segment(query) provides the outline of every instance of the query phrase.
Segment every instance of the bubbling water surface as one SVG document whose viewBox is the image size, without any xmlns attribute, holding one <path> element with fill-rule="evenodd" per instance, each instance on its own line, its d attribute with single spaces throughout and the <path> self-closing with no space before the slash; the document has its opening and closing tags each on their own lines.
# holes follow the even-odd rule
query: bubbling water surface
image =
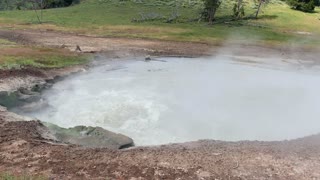
<svg viewBox="0 0 320 180">
<path fill-rule="evenodd" d="M 207 59 L 162 58 L 148 62 L 140 61 L 108 61 L 84 73 L 57 83 L 42 95 L 48 101 L 49 107 L 39 112 L 34 112 L 27 114 L 44 121 L 56 124 L 63 127 L 71 127 L 79 125 L 99 126 L 112 131 L 124 134 L 134 139 L 136 145 L 154 145 L 167 143 L 191 141 L 201 139 L 209 139 L 233 141 L 242 140 L 266 140 L 264 141 L 291 139 L 320 132 L 320 75 L 316 73 L 307 73 L 289 69 L 278 70 L 247 65 L 230 61 L 220 61 Z"/>
</svg>

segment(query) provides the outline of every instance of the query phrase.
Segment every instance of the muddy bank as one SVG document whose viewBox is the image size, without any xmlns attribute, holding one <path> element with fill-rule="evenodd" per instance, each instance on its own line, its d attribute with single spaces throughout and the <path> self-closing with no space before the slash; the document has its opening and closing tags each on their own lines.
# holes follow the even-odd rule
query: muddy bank
<svg viewBox="0 0 320 180">
<path fill-rule="evenodd" d="M 71 51 L 78 51 L 77 46 L 79 46 L 82 53 L 103 53 L 104 56 L 109 57 L 117 57 L 144 56 L 148 55 L 159 56 L 176 56 L 193 57 L 219 55 L 224 54 L 238 56 L 267 57 L 281 57 L 287 59 L 295 58 L 296 59 L 306 59 L 314 61 L 318 61 L 319 47 L 298 47 L 293 43 L 288 43 L 283 45 L 267 44 L 262 43 L 258 44 L 250 41 L 245 44 L 229 41 L 224 42 L 226 43 L 212 45 L 203 43 L 185 42 L 178 42 L 143 39 L 134 39 L 92 36 L 70 33 L 66 33 L 54 31 L 36 30 L 8 30 L 0 29 L 0 37 L 8 40 L 27 45 L 34 45 L 69 49 Z"/>
<path fill-rule="evenodd" d="M 66 77 L 80 72 L 85 71 L 86 65 L 81 66 L 77 66 L 60 69 L 42 69 L 34 68 L 18 69 L 4 70 L 0 70 L 0 106 L 4 106 L 8 108 L 12 108 L 17 106 L 24 107 L 27 111 L 27 109 L 32 107 L 32 105 L 37 106 L 41 106 L 40 102 L 41 100 L 41 91 L 49 88 L 56 82 L 61 80 Z M 31 104 L 33 103 L 39 103 L 37 104 Z"/>
<path fill-rule="evenodd" d="M 5 121 L 0 115 L 0 172 L 11 172 L 17 174 L 24 174 L 43 175 L 57 179 L 101 179 L 105 178 L 114 179 L 174 179 L 178 178 L 187 179 L 299 179 L 316 179 L 320 178 L 320 136 L 318 135 L 292 141 L 278 142 L 237 142 L 233 143 L 209 140 L 179 144 L 175 144 L 152 147 L 138 147 L 126 150 L 94 149 L 85 149 L 81 147 L 73 145 L 58 144 L 41 136 L 43 128 L 39 122 L 35 121 L 27 122 L 24 121 L 12 122 Z"/>
<path fill-rule="evenodd" d="M 7 111 L 7 108 L 19 108 L 19 111 L 25 111 L 23 112 L 39 110 L 49 105 L 42 99 L 41 94 L 42 91 L 50 88 L 55 83 L 62 80 L 67 77 L 85 71 L 86 65 L 80 66 L 70 68 L 58 69 L 34 69 L 34 68 L 14 70 L 4 70 L 0 71 L 1 76 L 0 77 L 1 82 L 0 85 L 0 116 L 2 116 L 5 121 L 31 121 L 35 119 L 17 115 L 13 112 Z M 42 137 L 52 137 L 49 139 L 55 142 L 63 144 L 75 144 L 87 147 L 91 147 L 95 148 L 100 147 L 106 147 L 112 149 L 121 149 L 134 146 L 134 143 L 132 139 L 126 136 L 108 131 L 98 127 L 91 127 L 79 126 L 67 129 L 51 124 L 43 124 L 39 120 L 37 122 L 40 129 L 38 134 Z"/>
<path fill-rule="evenodd" d="M 132 56 L 155 55 L 161 55 L 195 56 L 209 55 L 210 45 L 199 43 L 177 42 L 161 41 L 153 40 L 137 39 L 115 38 L 109 38 L 90 36 L 68 33 L 64 33 L 52 31 L 45 31 L 13 30 L 0 30 L 0 37 L 8 40 L 27 45 L 37 45 L 49 47 L 62 48 L 68 49 L 71 51 L 76 51 L 84 53 L 104 53 L 105 56 L 114 57 L 127 57 Z"/>
<path fill-rule="evenodd" d="M 123 150 L 113 150 L 109 148 L 86 148 L 82 146 L 69 144 L 59 141 L 41 122 L 22 117 L 0 108 L 0 172 L 9 172 L 18 175 L 41 175 L 55 179 L 161 179 L 257 179 L 320 179 L 320 134 L 292 141 L 272 142 L 251 142 L 247 141 L 235 142 L 228 142 L 209 140 L 149 147 L 136 147 Z"/>
</svg>

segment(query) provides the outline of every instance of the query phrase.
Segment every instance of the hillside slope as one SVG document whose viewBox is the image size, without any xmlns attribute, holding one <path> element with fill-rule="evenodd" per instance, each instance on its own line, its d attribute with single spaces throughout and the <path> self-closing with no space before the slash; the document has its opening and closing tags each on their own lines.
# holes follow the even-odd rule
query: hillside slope
<svg viewBox="0 0 320 180">
<path fill-rule="evenodd" d="M 249 40 L 256 42 L 271 43 L 283 43 L 317 45 L 320 44 L 320 19 L 319 8 L 313 13 L 304 13 L 290 9 L 287 5 L 280 1 L 274 1 L 263 8 L 263 11 L 258 20 L 250 19 L 239 21 L 232 21 L 232 5 L 233 1 L 224 1 L 218 12 L 215 25 L 209 26 L 204 22 L 198 22 L 199 12 L 201 5 L 197 0 L 189 1 L 181 1 L 176 7 L 175 1 L 167 0 L 158 1 L 156 0 L 134 1 L 102 0 L 87 0 L 78 5 L 66 8 L 51 9 L 43 11 L 43 23 L 39 25 L 34 11 L 0 11 L 0 24 L 2 28 L 30 28 L 39 29 L 56 30 L 86 34 L 113 37 L 148 38 L 155 39 L 181 41 L 192 41 L 203 42 L 213 44 L 218 44 L 227 40 L 245 42 Z M 247 17 L 250 17 L 254 11 L 252 2 L 246 5 Z M 166 21 L 174 19 L 171 23 L 166 23 Z M 180 16 L 176 19 L 173 18 L 178 14 Z"/>
</svg>

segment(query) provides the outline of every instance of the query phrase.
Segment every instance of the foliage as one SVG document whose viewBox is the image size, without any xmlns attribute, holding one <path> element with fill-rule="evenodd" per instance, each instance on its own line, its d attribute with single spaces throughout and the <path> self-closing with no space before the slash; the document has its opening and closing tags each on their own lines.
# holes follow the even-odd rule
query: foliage
<svg viewBox="0 0 320 180">
<path fill-rule="evenodd" d="M 203 2 L 194 0 L 181 0 L 182 4 L 179 8 L 179 18 L 173 23 L 165 23 L 172 13 L 175 6 L 172 0 L 147 0 L 135 1 L 131 0 L 127 1 L 111 0 L 86 0 L 77 5 L 59 9 L 47 9 L 43 10 L 44 20 L 45 23 L 41 24 L 36 23 L 37 20 L 34 11 L 4 11 L 0 12 L 0 24 L 7 27 L 14 27 L 20 29 L 45 29 L 106 37 L 118 37 L 141 38 L 180 41 L 187 41 L 200 42 L 212 44 L 219 44 L 226 40 L 231 38 L 235 41 L 255 41 L 269 43 L 283 43 L 302 44 L 316 46 L 320 45 L 320 31 L 319 14 L 320 8 L 316 9 L 315 13 L 305 14 L 291 10 L 287 4 L 279 0 L 272 0 L 266 7 L 262 6 L 263 14 L 256 20 L 245 18 L 243 20 L 233 21 L 233 14 L 234 0 L 226 0 L 222 2 L 215 16 L 215 27 L 207 26 L 207 22 L 197 21 L 199 17 L 199 11 L 203 9 Z M 134 18 L 141 19 L 141 12 L 145 18 L 148 14 L 155 13 L 165 17 L 165 19 L 146 20 L 141 23 L 132 22 Z M 252 0 L 244 0 L 246 16 L 250 16 L 256 12 L 256 7 Z M 294 32 L 312 32 L 312 36 L 299 35 Z"/>
<path fill-rule="evenodd" d="M 234 0 L 236 1 L 233 8 L 233 16 L 237 19 L 243 18 L 245 15 L 244 3 L 243 0 Z"/>
<path fill-rule="evenodd" d="M 73 4 L 77 4 L 80 3 L 80 0 L 46 0 L 46 4 L 45 8 L 52 8 L 65 7 L 69 6 Z"/>
<path fill-rule="evenodd" d="M 203 18 L 209 21 L 209 24 L 212 24 L 214 20 L 217 10 L 220 6 L 222 2 L 222 0 L 203 0 L 204 4 L 204 8 L 202 14 L 201 13 L 202 17 Z"/>
<path fill-rule="evenodd" d="M 15 9 L 19 10 L 30 9 L 34 9 L 34 5 L 38 9 L 56 8 L 59 7 L 66 7 L 71 5 L 80 3 L 80 0 L 0 0 L 0 10 L 15 10 Z"/>
<path fill-rule="evenodd" d="M 315 0 L 287 0 L 287 3 L 294 9 L 305 12 L 313 12 L 315 8 L 316 2 L 315 4 Z M 320 2 L 317 0 L 317 4 L 318 3 Z"/>
</svg>

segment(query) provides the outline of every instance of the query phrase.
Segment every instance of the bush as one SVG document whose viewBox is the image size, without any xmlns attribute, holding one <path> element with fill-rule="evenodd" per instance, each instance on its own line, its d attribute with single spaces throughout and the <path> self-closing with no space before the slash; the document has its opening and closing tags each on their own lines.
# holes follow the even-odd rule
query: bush
<svg viewBox="0 0 320 180">
<path fill-rule="evenodd" d="M 80 0 L 47 0 L 46 7 L 44 8 L 52 8 L 65 7 L 69 6 L 73 4 L 77 4 L 80 3 Z"/>
<path fill-rule="evenodd" d="M 49 8 L 66 7 L 75 4 L 80 3 L 80 0 L 43 0 L 44 6 L 40 7 L 41 1 L 39 0 L 0 0 L 0 10 L 11 10 L 18 9 L 16 10 L 28 9 L 32 9 L 33 7 L 33 3 L 35 4 L 37 8 Z"/>
<path fill-rule="evenodd" d="M 204 8 L 202 12 L 201 13 L 201 18 L 206 20 L 209 21 L 209 24 L 212 24 L 215 18 L 215 13 L 216 15 L 217 10 L 220 6 L 222 2 L 222 0 L 202 0 L 204 4 Z"/>
<path fill-rule="evenodd" d="M 287 0 L 287 3 L 294 9 L 305 12 L 313 12 L 315 8 L 316 2 L 315 4 L 315 0 Z M 319 1 L 317 0 L 316 1 L 319 3 Z"/>
</svg>

